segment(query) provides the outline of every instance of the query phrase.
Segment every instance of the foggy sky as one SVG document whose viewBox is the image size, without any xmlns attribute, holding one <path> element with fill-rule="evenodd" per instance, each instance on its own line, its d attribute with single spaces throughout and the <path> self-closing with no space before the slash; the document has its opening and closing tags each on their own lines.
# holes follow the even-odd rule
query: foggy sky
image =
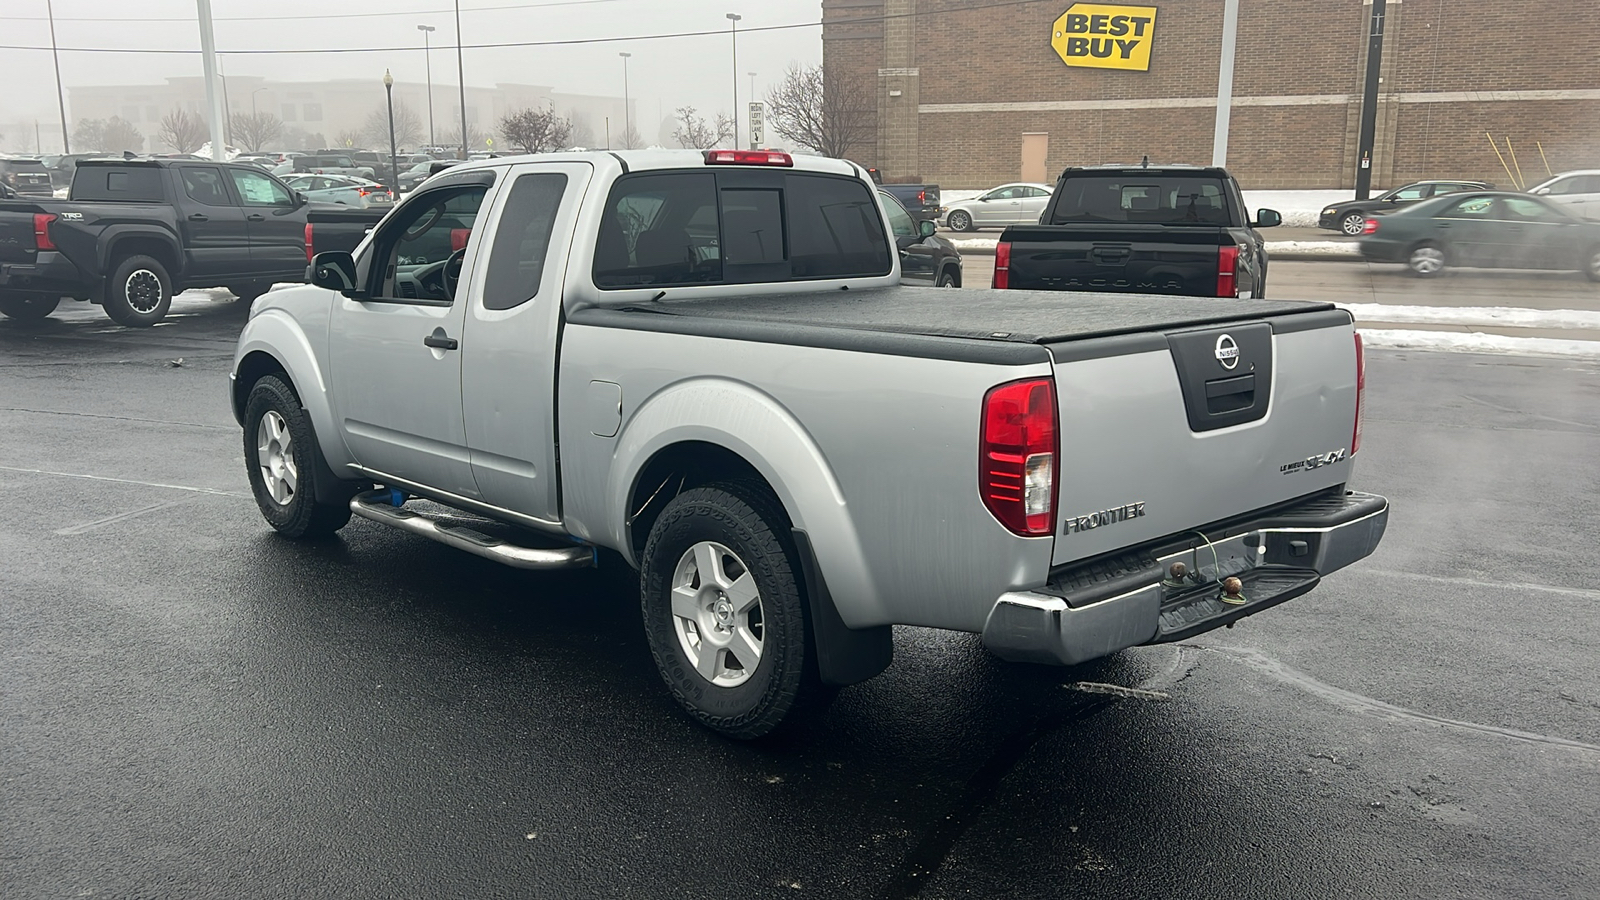
<svg viewBox="0 0 1600 900">
<path fill-rule="evenodd" d="M 386 67 L 401 81 L 424 81 L 421 24 L 432 24 L 434 86 L 456 85 L 455 30 L 451 0 L 212 0 L 216 42 L 224 74 L 298 80 L 370 77 L 377 86 Z M 814 66 L 821 58 L 820 27 L 745 34 L 743 28 L 817 21 L 820 17 L 820 0 L 461 0 L 463 44 L 627 36 L 689 31 L 728 30 L 727 12 L 742 14 L 738 44 L 738 104 L 749 102 L 749 72 L 755 71 L 758 99 L 791 61 Z M 490 87 L 498 82 L 547 85 L 561 92 L 622 96 L 622 51 L 629 51 L 628 83 L 641 123 L 651 123 L 687 103 L 706 113 L 731 109 L 733 72 L 727 33 L 714 36 L 630 41 L 573 46 L 466 50 L 465 71 L 468 86 Z M 54 0 L 57 44 L 66 47 L 199 50 L 199 35 L 194 0 Z M 39 119 L 42 128 L 59 127 L 45 0 L 0 1 L 0 44 L 44 47 L 45 51 L 0 49 L 0 124 Z M 163 83 L 166 77 L 202 74 L 200 55 L 61 52 L 61 80 L 66 86 Z M 333 47 L 415 47 L 409 51 L 327 54 L 226 55 L 227 50 L 283 50 Z M 656 129 L 641 127 L 648 140 Z"/>
</svg>

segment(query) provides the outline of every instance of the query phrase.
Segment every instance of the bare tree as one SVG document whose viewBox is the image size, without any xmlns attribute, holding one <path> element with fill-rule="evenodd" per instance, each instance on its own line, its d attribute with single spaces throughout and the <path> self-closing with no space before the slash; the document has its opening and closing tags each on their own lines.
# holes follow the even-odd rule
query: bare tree
<svg viewBox="0 0 1600 900">
<path fill-rule="evenodd" d="M 192 115 L 179 107 L 175 108 L 161 119 L 157 136 L 160 141 L 175 152 L 186 154 L 192 153 L 203 145 L 209 137 L 209 129 L 205 120 L 197 114 Z"/>
<path fill-rule="evenodd" d="M 782 81 L 767 94 L 765 123 L 772 131 L 791 141 L 830 157 L 843 158 L 853 148 L 872 142 L 876 135 L 877 122 L 873 99 L 862 79 L 836 70 L 826 78 L 822 65 L 806 68 L 791 63 Z"/>
<path fill-rule="evenodd" d="M 420 116 L 403 102 L 394 103 L 394 133 L 396 146 L 408 147 L 418 145 L 425 135 L 423 123 Z M 375 108 L 366 118 L 360 131 L 361 136 L 370 146 L 387 148 L 389 144 L 389 127 L 388 108 L 386 104 Z"/>
<path fill-rule="evenodd" d="M 81 119 L 72 136 L 73 143 L 84 148 L 116 153 L 127 151 L 139 152 L 144 148 L 144 137 L 133 124 L 114 116 L 105 120 Z"/>
<path fill-rule="evenodd" d="M 475 125 L 469 123 L 467 130 L 467 148 L 469 152 L 489 149 L 488 141 L 490 136 L 481 130 Z M 459 148 L 462 144 L 461 126 L 456 124 L 446 130 L 439 133 L 440 144 L 447 147 L 454 147 Z"/>
<path fill-rule="evenodd" d="M 362 143 L 362 139 L 361 132 L 354 128 L 347 127 L 337 133 L 336 138 L 338 146 L 348 149 L 353 149 Z"/>
<path fill-rule="evenodd" d="M 645 146 L 645 143 L 634 124 L 629 123 L 624 130 L 618 140 L 618 145 L 623 149 L 639 149 Z"/>
<path fill-rule="evenodd" d="M 675 110 L 675 115 L 681 125 L 673 132 L 673 138 L 683 148 L 709 149 L 731 138 L 733 134 L 733 120 L 722 114 L 717 115 L 714 127 L 707 124 L 704 118 L 697 115 L 694 107 L 686 106 Z"/>
<path fill-rule="evenodd" d="M 553 108 L 538 109 L 526 108 L 501 117 L 498 127 L 499 133 L 509 145 L 525 153 L 542 153 L 563 149 L 568 146 L 572 130 L 571 122 L 555 112 Z"/>
<path fill-rule="evenodd" d="M 571 129 L 569 136 L 570 146 L 578 146 L 588 148 L 593 148 L 596 142 L 596 137 L 588 118 L 576 110 L 570 110 L 567 116 Z"/>
<path fill-rule="evenodd" d="M 253 153 L 281 137 L 284 129 L 284 123 L 279 117 L 269 112 L 264 111 L 250 114 L 236 113 L 230 117 L 230 139 Z"/>
</svg>

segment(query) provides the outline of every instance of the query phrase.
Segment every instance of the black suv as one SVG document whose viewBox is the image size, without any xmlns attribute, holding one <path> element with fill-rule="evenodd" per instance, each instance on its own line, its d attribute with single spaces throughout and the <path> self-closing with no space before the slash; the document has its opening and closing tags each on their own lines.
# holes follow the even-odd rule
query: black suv
<svg viewBox="0 0 1600 900">
<path fill-rule="evenodd" d="M 49 170 L 37 159 L 0 159 L 0 181 L 20 196 L 33 196 L 54 197 L 54 188 Z"/>
</svg>

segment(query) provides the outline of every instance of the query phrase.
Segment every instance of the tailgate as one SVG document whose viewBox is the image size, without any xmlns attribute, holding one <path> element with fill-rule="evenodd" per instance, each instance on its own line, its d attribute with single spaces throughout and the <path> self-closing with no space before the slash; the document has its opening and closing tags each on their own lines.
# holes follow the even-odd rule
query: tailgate
<svg viewBox="0 0 1600 900">
<path fill-rule="evenodd" d="M 1013 226 L 1000 239 L 1011 243 L 1009 288 L 1209 296 L 1216 295 L 1220 246 L 1235 242 L 1222 226 L 1111 225 Z"/>
<path fill-rule="evenodd" d="M 34 231 L 34 214 L 39 208 L 28 203 L 19 203 L 14 201 L 0 205 L 0 262 L 32 264 L 37 257 Z"/>
<path fill-rule="evenodd" d="M 1059 408 L 1060 470 L 1054 565 L 1099 555 L 1146 541 L 1196 532 L 1191 529 L 1345 483 L 1351 470 L 1357 382 L 1353 323 L 1343 311 L 1323 311 L 1176 331 L 1052 345 Z"/>
</svg>

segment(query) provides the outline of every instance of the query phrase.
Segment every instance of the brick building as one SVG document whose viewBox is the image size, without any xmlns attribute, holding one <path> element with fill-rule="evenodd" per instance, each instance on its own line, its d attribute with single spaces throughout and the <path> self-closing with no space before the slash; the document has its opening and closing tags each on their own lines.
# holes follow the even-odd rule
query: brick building
<svg viewBox="0 0 1600 900">
<path fill-rule="evenodd" d="M 1137 161 L 1207 163 L 1211 162 L 1224 0 L 1124 0 L 1155 6 L 1148 72 L 1068 66 L 1052 45 L 1053 28 L 1073 0 L 822 0 L 824 72 L 829 79 L 856 79 L 877 97 L 877 138 L 850 155 L 895 177 L 917 177 L 950 188 L 976 188 L 1018 179 L 1049 181 L 1066 165 Z M 1467 177 L 1513 184 L 1484 134 L 1511 142 L 1527 185 L 1546 177 L 1539 146 L 1553 171 L 1600 166 L 1600 3 L 1593 0 L 1388 0 L 1372 185 L 1391 186 L 1420 178 Z M 1347 188 L 1353 186 L 1371 0 L 1240 0 L 1227 164 L 1250 188 Z"/>
</svg>

